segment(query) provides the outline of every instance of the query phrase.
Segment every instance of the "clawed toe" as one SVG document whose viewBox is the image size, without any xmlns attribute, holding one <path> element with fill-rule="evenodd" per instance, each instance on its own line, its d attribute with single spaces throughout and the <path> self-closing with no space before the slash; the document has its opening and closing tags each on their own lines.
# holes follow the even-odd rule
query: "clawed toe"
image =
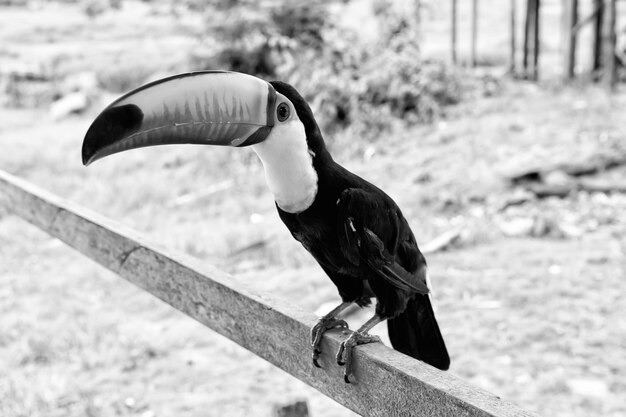
<svg viewBox="0 0 626 417">
<path fill-rule="evenodd" d="M 321 351 L 314 349 L 313 351 L 312 360 L 315 367 L 320 368 L 321 368 L 321 366 L 318 361 Z"/>
<path fill-rule="evenodd" d="M 321 319 L 311 330 L 311 345 L 315 348 L 317 348 L 321 342 L 321 339 L 325 331 L 335 328 L 348 328 L 348 324 L 345 320 L 335 319 Z"/>
<path fill-rule="evenodd" d="M 322 318 L 311 330 L 311 344 L 313 348 L 313 353 L 312 360 L 315 367 L 321 368 L 319 361 L 319 355 L 321 354 L 321 350 L 319 349 L 323 335 L 326 331 L 335 328 L 348 328 L 348 325 L 346 321 L 332 318 L 328 319 Z"/>
<path fill-rule="evenodd" d="M 336 354 L 336 361 L 339 366 L 345 366 L 346 362 L 346 360 L 344 360 L 346 351 L 346 347 L 347 345 L 351 346 L 352 345 L 351 341 L 352 337 L 352 334 L 350 337 L 340 344 L 340 346 Z M 350 347 L 347 348 L 350 349 Z"/>
<path fill-rule="evenodd" d="M 347 383 L 351 383 L 349 378 L 352 373 L 352 349 L 359 345 L 377 342 L 381 341 L 380 337 L 371 335 L 367 333 L 353 332 L 351 336 L 343 342 L 342 342 L 336 355 L 336 361 L 339 366 L 345 366 L 344 375 L 344 381 Z"/>
<path fill-rule="evenodd" d="M 341 343 L 336 355 L 335 360 L 339 366 L 344 366 L 344 381 L 351 384 L 350 377 L 352 373 L 352 349 L 359 345 L 377 342 L 381 342 L 380 337 L 371 335 L 367 332 L 383 320 L 377 313 L 356 331 L 351 334 L 348 338 Z M 314 366 L 320 368 L 319 359 L 321 353 L 320 348 L 322 338 L 325 331 L 334 328 L 338 328 L 348 329 L 348 324 L 343 320 L 335 319 L 336 315 L 350 303 L 345 302 L 322 318 L 315 324 L 311 330 L 311 342 L 313 349 L 312 361 Z"/>
</svg>

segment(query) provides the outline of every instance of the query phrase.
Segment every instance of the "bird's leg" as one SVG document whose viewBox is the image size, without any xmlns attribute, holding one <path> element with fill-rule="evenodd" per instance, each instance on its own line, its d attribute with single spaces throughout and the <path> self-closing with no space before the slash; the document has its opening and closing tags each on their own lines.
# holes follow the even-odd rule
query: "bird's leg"
<svg viewBox="0 0 626 417">
<path fill-rule="evenodd" d="M 321 352 L 319 349 L 323 335 L 326 330 L 332 329 L 337 327 L 348 328 L 348 324 L 343 320 L 336 319 L 336 316 L 350 306 L 353 302 L 343 302 L 327 314 L 323 316 L 311 330 L 311 342 L 313 349 L 313 355 L 312 357 L 313 363 L 316 367 L 321 368 L 318 362 L 319 355 Z"/>
<path fill-rule="evenodd" d="M 358 345 L 377 342 L 381 342 L 380 337 L 368 334 L 368 331 L 384 320 L 377 314 L 371 318 L 356 331 L 352 333 L 350 337 L 343 342 L 341 344 L 336 356 L 337 363 L 341 366 L 345 366 L 344 379 L 346 383 L 350 383 L 349 377 L 352 372 L 352 349 Z"/>
</svg>

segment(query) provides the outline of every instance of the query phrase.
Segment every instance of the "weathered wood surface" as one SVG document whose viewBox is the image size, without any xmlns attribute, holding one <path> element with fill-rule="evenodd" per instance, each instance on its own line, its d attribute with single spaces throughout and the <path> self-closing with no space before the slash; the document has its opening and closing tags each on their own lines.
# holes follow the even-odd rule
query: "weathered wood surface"
<svg viewBox="0 0 626 417">
<path fill-rule="evenodd" d="M 343 369 L 334 364 L 334 353 L 347 336 L 338 331 L 327 332 L 322 345 L 321 370 L 312 365 L 308 331 L 317 319 L 313 315 L 271 295 L 257 291 L 247 283 L 186 255 L 169 251 L 148 242 L 137 233 L 106 218 L 42 190 L 25 181 L 0 171 L 0 205 L 62 241 L 160 299 L 313 387 L 343 405 L 364 416 L 530 416 L 535 415 L 484 391 L 472 386 L 448 372 L 442 372 L 380 344 L 360 346 L 355 351 L 355 381 L 352 385 L 343 383 Z"/>
</svg>

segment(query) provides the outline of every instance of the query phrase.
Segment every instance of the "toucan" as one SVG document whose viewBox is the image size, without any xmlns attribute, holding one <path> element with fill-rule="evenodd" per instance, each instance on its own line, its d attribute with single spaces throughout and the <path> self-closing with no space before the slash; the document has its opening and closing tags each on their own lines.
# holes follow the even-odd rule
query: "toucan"
<svg viewBox="0 0 626 417">
<path fill-rule="evenodd" d="M 319 320 L 311 330 L 312 360 L 317 367 L 323 333 L 331 328 L 347 328 L 347 323 L 336 316 L 354 303 L 362 307 L 370 304 L 372 298 L 376 297 L 375 314 L 341 344 L 336 356 L 337 364 L 345 366 L 344 378 L 349 384 L 352 371 L 352 349 L 357 345 L 381 341 L 367 331 L 386 319 L 391 345 L 397 350 L 442 370 L 449 369 L 450 359 L 431 304 L 427 265 L 409 225 L 396 203 L 379 188 L 344 168 L 333 159 L 326 146 L 320 129 L 308 104 L 291 85 L 278 81 L 268 82 L 247 74 L 223 71 L 202 71 L 176 75 L 147 84 L 120 97 L 102 111 L 88 129 L 82 147 L 82 161 L 87 165 L 108 155 L 136 148 L 168 144 L 195 144 L 251 147 L 261 160 L 267 184 L 273 196 L 279 216 L 293 236 L 315 259 L 337 288 L 343 302 Z"/>
</svg>

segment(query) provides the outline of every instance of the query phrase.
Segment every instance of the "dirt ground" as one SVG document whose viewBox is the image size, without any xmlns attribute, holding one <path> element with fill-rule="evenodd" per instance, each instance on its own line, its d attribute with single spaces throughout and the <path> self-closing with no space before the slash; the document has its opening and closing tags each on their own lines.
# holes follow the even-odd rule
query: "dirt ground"
<svg viewBox="0 0 626 417">
<path fill-rule="evenodd" d="M 600 88 L 581 86 L 562 87 L 546 79 L 537 85 L 486 76 L 475 78 L 491 87 L 469 90 L 460 105 L 449 108 L 443 120 L 394 132 L 379 142 L 358 148 L 342 146 L 354 138 L 349 130 L 327 140 L 339 162 L 383 188 L 398 202 L 422 246 L 451 228 L 463 231 L 451 247 L 428 256 L 440 323 L 452 358 L 451 372 L 506 399 L 546 416 L 626 416 L 626 194 L 576 191 L 566 197 L 538 199 L 509 185 L 504 177 L 516 169 L 585 160 L 598 155 L 620 155 L 626 150 L 624 116 L 626 93 L 622 88 L 610 98 Z M 306 398 L 313 416 L 350 416 L 351 412 L 222 337 L 206 329 L 17 218 L 0 212 L 0 416 L 270 416 L 272 405 Z M 15 107 L 5 95 L 0 112 L 0 168 L 134 228 L 167 247 L 182 250 L 313 311 L 339 300 L 334 287 L 279 221 L 262 176 L 262 168 L 251 151 L 194 147 L 153 148 L 114 156 L 85 169 L 80 162 L 80 145 L 89 123 L 113 95 L 100 93 L 88 97 L 91 104 L 82 114 L 57 114 L 47 103 L 50 83 L 23 96 L 32 101 Z M 0 69 L 53 67 L 58 74 L 98 70 L 99 78 L 115 84 L 115 68 L 138 68 L 144 63 L 178 71 L 185 55 L 195 45 L 200 19 L 172 17 L 171 11 L 129 1 L 119 10 L 88 19 L 81 4 L 42 3 L 35 9 L 0 6 Z M 624 165 L 597 173 L 591 178 L 626 181 Z M 351 328 L 365 318 L 367 311 L 350 317 Z M 67 88 L 59 82 L 54 91 Z"/>
</svg>

